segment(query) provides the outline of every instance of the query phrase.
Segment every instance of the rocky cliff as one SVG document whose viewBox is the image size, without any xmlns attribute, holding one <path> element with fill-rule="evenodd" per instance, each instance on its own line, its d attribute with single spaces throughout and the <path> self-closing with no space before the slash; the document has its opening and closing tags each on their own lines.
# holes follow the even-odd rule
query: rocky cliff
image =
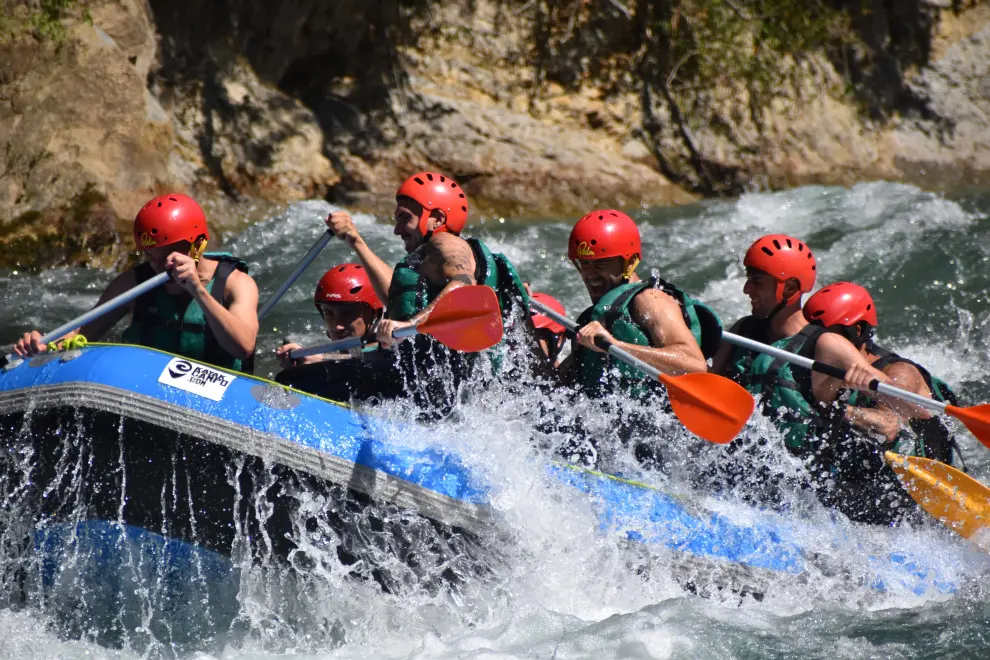
<svg viewBox="0 0 990 660">
<path fill-rule="evenodd" d="M 385 212 L 394 187 L 412 170 L 435 167 L 460 179 L 480 211 L 529 215 L 577 212 L 600 204 L 627 207 L 680 203 L 704 195 L 736 193 L 748 186 L 776 187 L 814 182 L 845 183 L 866 178 L 900 179 L 930 186 L 990 182 L 990 9 L 985 2 L 943 0 L 666 0 L 484 0 L 433 2 L 422 0 L 302 0 L 284 4 L 250 0 L 0 0 L 0 265 L 110 262 L 129 251 L 128 221 L 146 197 L 168 189 L 186 190 L 203 200 L 218 228 L 237 226 L 261 204 L 320 197 Z"/>
</svg>

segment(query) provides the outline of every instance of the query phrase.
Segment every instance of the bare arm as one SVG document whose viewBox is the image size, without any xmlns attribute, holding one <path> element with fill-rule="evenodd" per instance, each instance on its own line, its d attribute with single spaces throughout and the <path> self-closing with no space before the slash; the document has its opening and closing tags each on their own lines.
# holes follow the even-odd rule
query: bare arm
<svg viewBox="0 0 990 660">
<path fill-rule="evenodd" d="M 81 333 L 88 339 L 96 340 L 101 338 L 125 315 L 133 308 L 133 302 L 128 305 L 123 305 L 78 329 L 69 332 L 56 340 L 60 341 L 71 338 Z M 115 277 L 100 296 L 97 305 L 101 304 L 124 293 L 138 284 L 133 268 Z M 25 334 L 13 347 L 14 353 L 26 357 L 46 351 L 47 347 L 39 342 L 42 336 L 39 331 L 35 330 Z"/>
<path fill-rule="evenodd" d="M 896 362 L 887 366 L 883 371 L 890 379 L 890 384 L 931 399 L 932 394 L 918 369 L 910 364 L 902 362 Z M 906 421 L 913 418 L 926 419 L 932 417 L 932 413 L 926 409 L 899 399 L 888 397 L 883 401 L 902 418 Z"/>
<path fill-rule="evenodd" d="M 890 380 L 884 373 L 872 367 L 866 359 L 846 338 L 834 333 L 827 332 L 821 335 L 816 345 L 815 360 L 847 371 L 845 381 L 813 371 L 811 377 L 813 394 L 818 401 L 829 403 L 836 400 L 840 389 L 847 388 L 868 391 L 868 383 L 875 379 L 885 383 Z"/>
<path fill-rule="evenodd" d="M 233 271 L 228 278 L 224 294 L 225 299 L 231 300 L 227 309 L 202 287 L 198 288 L 194 297 L 203 309 L 206 320 L 220 347 L 235 358 L 246 359 L 254 352 L 259 325 L 257 315 L 258 293 L 257 285 L 249 275 L 240 271 Z"/>
<path fill-rule="evenodd" d="M 868 408 L 849 406 L 845 412 L 845 419 L 856 428 L 869 432 L 883 435 L 889 443 L 896 438 L 900 429 L 900 420 L 894 412 L 884 407 Z"/>
<path fill-rule="evenodd" d="M 425 246 L 421 273 L 431 284 L 444 286 L 435 299 L 409 321 L 414 324 L 419 323 L 427 317 L 444 294 L 457 288 L 476 284 L 474 273 L 476 266 L 474 255 L 468 243 L 459 237 L 446 233 L 441 233 L 433 236 Z"/>
<path fill-rule="evenodd" d="M 690 330 L 684 321 L 679 304 L 669 295 L 657 290 L 646 290 L 634 298 L 630 310 L 632 320 L 642 327 L 651 339 L 652 346 L 644 346 L 619 341 L 607 334 L 599 323 L 590 324 L 579 331 L 579 340 L 582 345 L 593 350 L 600 350 L 594 343 L 595 335 L 606 334 L 609 341 L 664 373 L 673 375 L 706 372 L 707 364 Z"/>
<path fill-rule="evenodd" d="M 98 340 L 102 338 L 126 315 L 134 309 L 134 301 L 129 304 L 122 306 L 90 322 L 68 336 L 78 333 L 90 340 Z M 138 283 L 134 269 L 129 269 L 115 278 L 104 291 L 97 304 L 101 304 L 135 287 Z"/>
<path fill-rule="evenodd" d="M 356 228 L 350 215 L 343 211 L 335 211 L 328 216 L 326 223 L 329 229 L 338 237 L 348 243 L 354 251 L 367 273 L 377 296 L 384 304 L 388 299 L 388 291 L 394 270 L 374 253 L 360 235 Z"/>
</svg>

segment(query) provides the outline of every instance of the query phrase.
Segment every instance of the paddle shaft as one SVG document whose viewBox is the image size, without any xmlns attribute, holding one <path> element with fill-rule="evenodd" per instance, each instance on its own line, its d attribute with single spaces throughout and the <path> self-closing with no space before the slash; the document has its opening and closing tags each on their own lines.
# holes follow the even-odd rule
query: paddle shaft
<svg viewBox="0 0 990 660">
<path fill-rule="evenodd" d="M 46 344 L 61 337 L 70 331 L 86 324 L 130 302 L 147 292 L 165 283 L 170 277 L 169 272 L 163 272 L 125 292 L 120 295 L 97 306 L 76 318 L 47 333 L 40 338 L 39 343 Z M 6 355 L 8 361 L 12 361 L 19 357 L 13 354 Z"/>
<path fill-rule="evenodd" d="M 660 379 L 662 372 L 656 368 L 608 341 L 602 341 L 597 344 L 614 357 L 638 369 L 656 379 Z M 580 326 L 575 322 L 542 303 L 531 299 L 530 306 L 575 334 Z"/>
<path fill-rule="evenodd" d="M 295 282 L 335 235 L 328 229 L 314 244 L 306 254 L 293 272 L 258 312 L 258 317 L 259 321 L 266 317 L 275 305 L 285 293 Z"/>
<path fill-rule="evenodd" d="M 768 355 L 807 369 L 843 380 L 845 379 L 846 371 L 840 368 L 817 361 L 747 338 L 723 330 L 722 336 L 723 340 L 741 347 Z M 938 412 L 944 412 L 947 404 L 943 402 L 939 402 L 912 392 L 874 380 L 869 384 L 870 389 L 884 395 L 895 397 Z"/>
<path fill-rule="evenodd" d="M 363 346 L 365 345 L 365 341 L 361 338 L 357 337 L 351 337 L 323 344 L 305 348 L 301 348 L 292 350 L 289 355 L 291 359 L 296 359 L 324 353 L 344 351 Z M 413 336 L 419 332 L 416 326 L 410 326 L 397 329 L 391 335 L 397 339 Z"/>
</svg>

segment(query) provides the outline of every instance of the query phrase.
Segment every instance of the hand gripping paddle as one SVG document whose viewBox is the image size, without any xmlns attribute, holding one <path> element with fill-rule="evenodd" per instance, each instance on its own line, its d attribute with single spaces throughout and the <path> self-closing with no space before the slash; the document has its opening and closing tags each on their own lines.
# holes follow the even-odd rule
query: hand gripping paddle
<svg viewBox="0 0 990 660">
<path fill-rule="evenodd" d="M 477 352 L 490 348 L 501 341 L 503 334 L 501 311 L 494 290 L 487 286 L 473 285 L 459 287 L 443 295 L 425 320 L 416 325 L 396 330 L 392 335 L 397 338 L 407 337 L 417 334 L 428 334 L 452 350 L 463 352 Z M 294 359 L 322 353 L 346 350 L 364 345 L 362 339 L 354 337 L 307 348 L 294 349 L 289 356 Z"/>
<path fill-rule="evenodd" d="M 982 404 L 970 407 L 958 407 L 941 402 L 874 380 L 870 385 L 870 389 L 884 395 L 898 398 L 934 411 L 947 414 L 961 421 L 980 442 L 990 448 L 990 404 Z M 798 366 L 843 380 L 845 379 L 845 370 L 785 351 L 775 347 L 727 332 L 722 332 L 722 338 L 730 343 L 755 351 L 767 354 Z"/>
<path fill-rule="evenodd" d="M 685 427 L 694 434 L 713 443 L 724 444 L 734 439 L 751 416 L 755 406 L 754 398 L 746 389 L 731 380 L 715 374 L 705 373 L 694 373 L 677 376 L 667 375 L 615 345 L 602 346 L 612 356 L 660 381 L 666 388 L 673 412 Z M 578 324 L 538 301 L 531 300 L 530 306 L 575 333 L 579 328 Z"/>
</svg>

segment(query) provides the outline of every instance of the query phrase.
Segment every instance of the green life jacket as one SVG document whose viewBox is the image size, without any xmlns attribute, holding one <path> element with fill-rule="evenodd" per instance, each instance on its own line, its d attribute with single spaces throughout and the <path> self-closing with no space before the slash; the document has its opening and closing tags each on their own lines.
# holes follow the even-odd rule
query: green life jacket
<svg viewBox="0 0 990 660">
<path fill-rule="evenodd" d="M 159 349 L 211 364 L 247 373 L 251 372 L 253 359 L 243 361 L 233 357 L 221 348 L 207 323 L 202 307 L 189 296 L 185 294 L 174 296 L 168 293 L 164 286 L 160 286 L 135 299 L 132 324 L 124 332 L 122 338 L 123 342 Z M 208 252 L 203 254 L 202 258 L 219 261 L 215 274 L 206 287 L 216 301 L 224 306 L 224 294 L 227 277 L 236 269 L 248 273 L 247 264 L 228 253 Z M 154 270 L 149 263 L 143 263 L 134 269 L 139 284 L 154 276 Z"/>
<path fill-rule="evenodd" d="M 954 451 L 958 453 L 958 445 L 949 428 L 937 417 L 910 420 L 911 431 L 903 430 L 894 441 L 892 449 L 895 453 L 912 456 L 919 456 L 952 464 Z M 882 371 L 889 365 L 900 362 L 910 364 L 919 371 L 934 400 L 958 406 L 959 400 L 947 383 L 932 375 L 924 367 L 889 350 L 876 344 L 870 344 L 867 349 L 869 353 L 880 358 L 872 363 L 875 368 Z M 875 407 L 875 400 L 864 392 L 853 392 L 848 404 L 863 407 Z"/>
<path fill-rule="evenodd" d="M 477 283 L 492 288 L 497 294 L 504 322 L 508 326 L 522 313 L 527 313 L 529 299 L 520 277 L 511 262 L 502 254 L 492 253 L 484 243 L 477 239 L 465 239 L 471 248 L 476 262 L 475 279 Z M 386 315 L 390 319 L 405 321 L 414 316 L 428 305 L 442 291 L 443 286 L 432 285 L 418 272 L 422 262 L 422 252 L 418 250 L 407 255 L 395 266 L 389 288 Z"/>
<path fill-rule="evenodd" d="M 661 290 L 674 298 L 680 306 L 684 320 L 707 360 L 718 350 L 721 332 L 721 322 L 717 314 L 706 305 L 687 295 L 677 287 L 655 276 L 649 280 L 623 284 L 610 291 L 594 305 L 583 312 L 578 319 L 578 325 L 582 326 L 598 320 L 618 341 L 646 346 L 652 345 L 649 336 L 632 318 L 630 308 L 633 299 L 643 291 L 653 288 Z M 656 388 L 655 380 L 635 368 L 620 362 L 615 365 L 619 375 L 618 383 L 608 383 L 607 375 L 611 365 L 611 357 L 575 344 L 575 357 L 571 367 L 575 382 L 593 396 L 599 396 L 617 386 L 633 396 L 643 397 Z"/>
<path fill-rule="evenodd" d="M 730 366 L 734 378 L 759 400 L 763 413 L 770 418 L 784 436 L 786 445 L 792 452 L 799 453 L 812 449 L 812 441 L 826 432 L 832 431 L 829 427 L 833 421 L 825 419 L 812 393 L 810 371 L 768 355 L 744 350 L 732 353 L 733 361 Z M 772 346 L 813 359 L 817 342 L 826 329 L 810 323 L 796 335 L 773 342 Z M 746 322 L 735 326 L 750 330 L 757 326 L 754 322 Z"/>
</svg>

